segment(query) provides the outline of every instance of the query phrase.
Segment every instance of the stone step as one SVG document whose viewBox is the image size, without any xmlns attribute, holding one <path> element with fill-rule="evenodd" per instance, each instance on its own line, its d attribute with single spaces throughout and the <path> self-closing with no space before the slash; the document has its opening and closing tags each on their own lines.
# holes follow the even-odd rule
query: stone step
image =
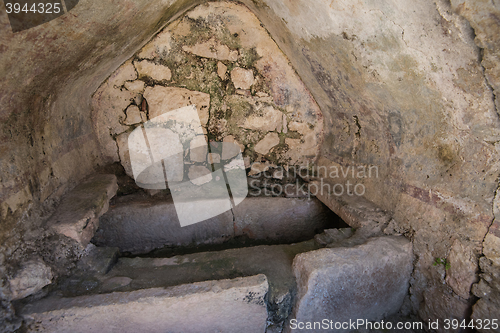
<svg viewBox="0 0 500 333">
<path fill-rule="evenodd" d="M 165 288 L 151 288 L 128 292 L 121 292 L 65 298 L 54 296 L 35 302 L 24 307 L 20 312 L 27 323 L 27 330 L 39 332 L 84 333 L 90 332 L 129 333 L 144 332 L 153 333 L 177 332 L 175 333 L 238 332 L 260 333 L 265 332 L 267 316 L 266 304 L 264 298 L 268 290 L 268 280 L 263 274 L 230 280 L 208 281 Z"/>
<path fill-rule="evenodd" d="M 99 229 L 92 242 L 98 246 L 119 247 L 120 251 L 135 254 L 147 253 L 155 249 L 166 247 L 185 247 L 212 244 L 220 244 L 236 237 L 243 237 L 268 243 L 289 243 L 310 239 L 318 232 L 324 229 L 345 225 L 337 216 L 317 199 L 304 199 L 273 197 L 249 197 L 230 211 L 205 221 L 184 227 L 180 226 L 173 201 L 169 198 L 156 200 L 138 195 L 132 195 L 116 199 L 110 208 L 108 212 L 101 217 Z"/>
<path fill-rule="evenodd" d="M 266 299 L 269 306 L 271 322 L 283 324 L 293 305 L 293 297 L 296 292 L 296 284 L 292 269 L 292 263 L 295 256 L 299 253 L 315 250 L 321 247 L 313 240 L 299 243 L 280 245 L 265 245 L 216 251 L 179 255 L 168 258 L 119 258 L 115 266 L 106 274 L 88 274 L 89 270 L 82 270 L 80 274 L 71 277 L 61 282 L 58 289 L 52 293 L 60 297 L 75 297 L 88 294 L 106 294 L 116 292 L 129 292 L 152 288 L 165 288 L 182 284 L 250 276 L 261 274 L 265 274 L 269 281 L 269 292 Z M 107 262 L 107 258 L 102 259 Z"/>
<path fill-rule="evenodd" d="M 99 219 L 108 209 L 110 199 L 115 196 L 118 188 L 116 175 L 108 174 L 97 174 L 85 180 L 64 196 L 55 213 L 51 216 L 47 222 L 47 227 L 55 233 L 64 235 L 75 240 L 84 248 L 85 248 L 94 235 L 99 223 Z"/>
<path fill-rule="evenodd" d="M 290 330 L 292 319 L 302 322 L 318 322 L 325 318 L 347 320 L 351 319 L 380 320 L 396 313 L 400 308 L 407 293 L 412 264 L 412 254 L 411 243 L 401 236 L 376 237 L 365 240 L 350 229 L 327 229 L 319 238 L 295 244 L 267 245 L 188 254 L 169 257 L 121 257 L 109 271 L 116 248 L 93 248 L 89 250 L 89 258 L 83 259 L 77 274 L 60 282 L 57 289 L 52 290 L 46 298 L 27 305 L 21 302 L 16 305 L 23 317 L 39 324 L 32 331 L 88 332 L 75 329 L 77 321 L 87 325 L 88 317 L 95 316 L 96 320 L 89 327 L 95 331 L 101 331 L 104 326 L 106 331 L 113 332 L 115 328 L 128 332 L 125 328 L 137 329 L 135 322 L 145 325 L 140 331 L 155 332 L 199 332 L 196 321 L 203 322 L 207 332 L 238 332 L 253 332 L 254 327 L 217 326 L 205 315 L 234 321 L 232 312 L 222 314 L 215 309 L 233 308 L 243 312 L 243 317 L 258 323 L 255 331 L 272 333 Z M 220 300 L 218 293 L 226 288 L 217 285 L 229 279 L 247 278 L 260 275 L 266 276 L 266 297 L 262 299 L 265 316 L 262 322 L 254 307 L 246 308 L 232 299 Z M 185 300 L 186 294 L 169 292 L 173 290 L 202 290 L 203 296 L 194 296 L 198 305 Z M 170 319 L 173 326 L 154 326 L 153 316 L 163 316 Z M 154 307 L 169 307 L 175 303 L 175 320 Z M 192 312 L 202 317 L 198 318 L 183 313 L 190 307 L 196 307 Z M 198 307 L 210 307 L 212 312 L 206 312 Z M 157 325 L 168 324 L 162 318 Z M 148 310 L 152 315 L 143 312 L 142 307 Z M 246 290 L 251 296 L 255 290 Z M 216 287 L 205 288 L 208 284 Z M 337 247 L 345 243 L 347 247 Z M 184 325 L 184 330 L 176 330 Z M 238 295 L 237 299 L 246 298 Z"/>
</svg>

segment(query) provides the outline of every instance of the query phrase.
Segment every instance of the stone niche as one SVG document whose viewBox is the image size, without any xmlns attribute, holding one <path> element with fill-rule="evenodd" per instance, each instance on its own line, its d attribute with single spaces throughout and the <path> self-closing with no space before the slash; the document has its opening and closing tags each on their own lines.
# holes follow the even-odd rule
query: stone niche
<svg viewBox="0 0 500 333">
<path fill-rule="evenodd" d="M 317 159 L 323 135 L 323 121 L 320 109 L 286 58 L 255 15 L 242 5 L 226 2 L 219 2 L 200 5 L 167 26 L 131 58 L 124 63 L 101 85 L 92 97 L 93 121 L 103 154 L 108 162 L 120 162 L 129 176 L 133 177 L 128 146 L 128 137 L 132 131 L 146 122 L 170 111 L 195 104 L 206 141 L 233 142 L 241 148 L 246 169 L 261 171 L 274 166 L 303 166 Z M 214 158 L 199 148 L 191 157 L 193 164 Z"/>
</svg>

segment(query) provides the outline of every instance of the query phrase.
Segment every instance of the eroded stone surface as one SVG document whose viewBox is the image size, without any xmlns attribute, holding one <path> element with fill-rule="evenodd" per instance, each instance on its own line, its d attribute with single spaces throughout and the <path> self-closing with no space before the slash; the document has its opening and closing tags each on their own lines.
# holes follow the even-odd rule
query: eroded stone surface
<svg viewBox="0 0 500 333">
<path fill-rule="evenodd" d="M 293 317 L 299 321 L 308 322 L 320 321 L 325 318 L 335 318 L 335 321 L 342 322 L 359 319 L 374 320 L 380 320 L 386 316 L 398 312 L 408 291 L 410 275 L 412 271 L 412 244 L 404 238 L 391 236 L 370 239 L 364 244 L 350 248 L 323 249 L 297 255 L 294 261 L 294 272 L 297 279 L 298 289 L 297 302 L 294 308 Z M 341 332 L 348 332 L 348 330 L 335 330 Z M 287 332 L 291 332 L 288 326 Z"/>
<path fill-rule="evenodd" d="M 135 62 L 134 61 L 134 65 L 140 78 L 150 78 L 156 81 L 167 81 L 171 79 L 172 75 L 171 70 L 167 67 L 162 65 L 158 65 L 154 63 L 147 60 Z"/>
<path fill-rule="evenodd" d="M 42 259 L 34 259 L 24 263 L 20 269 L 13 278 L 9 279 L 10 290 L 11 290 L 13 300 L 22 299 L 39 291 L 44 287 L 52 283 L 53 275 L 51 268 L 44 263 Z"/>
<path fill-rule="evenodd" d="M 291 242 L 303 239 L 309 239 L 314 236 L 315 230 L 320 230 L 328 226 L 328 224 L 334 220 L 334 215 L 320 202 L 315 199 L 301 199 L 269 197 L 248 197 L 233 209 L 235 221 L 234 226 L 235 236 L 245 236 L 251 239 L 260 240 L 271 240 L 285 242 L 283 241 Z"/>
<path fill-rule="evenodd" d="M 235 67 L 231 72 L 231 79 L 234 85 L 237 89 L 241 89 L 248 90 L 254 83 L 254 76 L 252 70 L 246 70 L 242 68 L 238 67 Z"/>
<path fill-rule="evenodd" d="M 211 181 L 212 179 L 212 175 L 211 171 L 207 168 L 203 166 L 191 166 L 189 169 L 189 175 L 188 173 L 189 178 L 193 184 L 198 185 L 202 185 Z"/>
<path fill-rule="evenodd" d="M 197 109 L 202 126 L 207 126 L 208 119 L 209 115 L 208 111 L 210 104 L 210 95 L 196 91 L 192 91 L 182 88 L 177 88 L 156 86 L 152 88 L 147 86 L 144 95 L 148 103 L 149 109 L 149 118 L 152 119 L 158 116 L 173 110 L 190 105 L 195 105 Z"/>
<path fill-rule="evenodd" d="M 456 294 L 465 299 L 469 299 L 471 295 L 470 290 L 473 283 L 477 282 L 478 278 L 477 273 L 479 268 L 476 259 L 472 250 L 465 248 L 457 239 L 452 246 L 448 259 L 449 267 L 447 271 L 446 282 L 452 288 Z"/>
<path fill-rule="evenodd" d="M 22 311 L 23 317 L 34 322 L 39 332 L 99 332 L 108 330 L 112 327 L 122 332 L 137 332 L 141 331 L 154 332 L 182 332 L 186 331 L 204 333 L 208 331 L 237 332 L 264 332 L 266 325 L 267 313 L 264 297 L 268 290 L 268 280 L 263 274 L 255 276 L 230 280 L 210 281 L 165 288 L 146 289 L 132 292 L 126 292 L 61 299 L 54 298 L 42 300 L 27 306 Z"/>
<path fill-rule="evenodd" d="M 137 195 L 132 195 L 118 201 L 108 212 L 101 217 L 99 228 L 92 242 L 98 246 L 119 247 L 122 252 L 143 253 L 166 246 L 184 246 L 208 244 L 220 244 L 235 236 L 243 236 L 256 240 L 263 240 L 285 242 L 294 242 L 312 238 L 316 230 L 320 230 L 329 226 L 331 222 L 335 220 L 335 215 L 316 199 L 295 199 L 264 197 L 247 198 L 235 208 L 233 212 L 227 212 L 208 220 L 189 226 L 181 227 L 178 220 L 173 200 L 148 200 Z"/>
<path fill-rule="evenodd" d="M 140 110 L 137 106 L 133 105 L 130 105 L 126 110 L 126 118 L 124 122 L 125 125 L 132 125 L 140 123 L 143 121 L 143 117 Z"/>
<path fill-rule="evenodd" d="M 133 92 L 141 94 L 143 93 L 145 88 L 145 84 L 144 81 L 138 80 L 134 81 L 128 81 L 124 83 L 124 87 L 128 90 Z"/>
<path fill-rule="evenodd" d="M 238 58 L 238 51 L 234 50 L 230 50 L 228 46 L 222 44 L 214 38 L 213 38 L 208 41 L 197 44 L 193 46 L 183 46 L 182 48 L 184 51 L 192 53 L 199 56 L 207 58 L 211 58 L 219 60 L 225 60 L 236 61 Z"/>
<path fill-rule="evenodd" d="M 279 144 L 280 141 L 277 133 L 269 133 L 260 141 L 259 141 L 255 147 L 255 151 L 263 155 L 268 154 L 271 149 L 272 148 Z"/>
<path fill-rule="evenodd" d="M 128 94 L 121 97 L 124 101 L 114 107 L 125 111 L 126 106 L 133 110 L 133 118 L 118 120 L 115 126 L 110 118 L 97 127 L 102 128 L 99 136 L 103 151 L 116 162 L 118 158 L 112 137 L 128 130 L 128 128 L 120 128 L 118 124 L 134 125 L 144 121 L 146 111 L 150 119 L 184 106 L 196 104 L 205 133 L 220 141 L 230 136 L 242 146 L 243 158 L 253 158 L 255 153 L 266 154 L 269 148 L 276 146 L 275 154 L 267 156 L 270 163 L 278 165 L 305 163 L 314 159 L 318 154 L 322 136 L 321 112 L 309 93 L 289 64 L 289 62 L 253 14 L 244 7 L 228 2 L 222 2 L 197 7 L 164 29 L 135 55 L 116 71 L 123 76 L 117 89 L 123 86 Z M 297 140 L 297 144 L 276 143 L 276 133 L 288 133 L 288 121 L 299 124 L 308 124 L 307 131 L 293 131 L 286 140 Z M 110 105 L 97 101 L 94 107 L 99 119 L 112 116 L 99 115 Z M 267 141 L 258 143 L 269 134 L 273 138 L 271 147 Z M 209 37 L 198 28 L 199 23 L 203 26 Z M 131 63 L 137 70 L 136 76 L 131 70 Z M 137 108 L 141 113 L 141 122 L 137 114 Z M 95 98 L 100 99 L 102 95 L 96 94 Z M 160 64 L 169 63 L 168 68 Z M 229 77 L 232 84 L 227 84 Z"/>
<path fill-rule="evenodd" d="M 118 188 L 116 175 L 96 175 L 84 181 L 67 194 L 57 209 L 54 215 L 49 219 L 48 224 L 54 232 L 71 238 L 78 242 L 81 246 L 86 247 L 93 236 L 99 225 L 99 217 L 107 211 L 109 206 L 109 200 L 115 195 Z"/>
</svg>

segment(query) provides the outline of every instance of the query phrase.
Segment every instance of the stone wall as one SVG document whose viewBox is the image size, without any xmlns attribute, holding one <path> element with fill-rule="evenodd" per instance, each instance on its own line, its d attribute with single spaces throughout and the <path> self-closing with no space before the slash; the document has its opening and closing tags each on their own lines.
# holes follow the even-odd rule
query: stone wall
<svg viewBox="0 0 500 333">
<path fill-rule="evenodd" d="M 497 70 L 498 6 L 486 1 L 454 2 L 438 1 L 434 2 L 368 1 L 355 2 L 299 1 L 291 3 L 270 1 L 256 3 L 252 6 L 284 52 L 289 55 L 295 68 L 318 102 L 325 118 L 325 140 L 319 165 L 335 170 L 371 166 L 378 166 L 378 177 L 335 176 L 330 182 L 345 184 L 346 180 L 366 185 L 365 197 L 393 214 L 396 232 L 403 233 L 413 241 L 416 259 L 410 290 L 413 309 L 424 319 L 467 318 L 475 299 L 469 290 L 479 278 L 479 259 L 483 256 L 483 239 L 485 239 L 484 255 L 495 256 L 485 248 L 493 237 L 492 232 L 485 238 L 489 229 L 494 231 L 492 205 L 497 187 L 499 122 L 495 101 Z M 481 300 L 499 315 L 498 305 Z M 497 273 L 482 273 L 490 282 Z M 282 20 L 271 19 L 273 14 Z"/>
<path fill-rule="evenodd" d="M 232 142 L 239 145 L 250 172 L 258 172 L 273 166 L 310 164 L 317 159 L 323 136 L 323 121 L 320 109 L 284 55 L 255 16 L 246 7 L 226 2 L 200 5 L 168 26 L 114 72 L 99 88 L 93 97 L 93 121 L 104 157 L 108 160 L 121 163 L 130 177 L 134 177 L 132 170 L 128 145 L 129 133 L 145 122 L 172 110 L 192 104 L 196 106 L 205 136 L 205 141 Z M 207 161 L 207 150 L 191 149 L 190 163 L 202 163 Z M 233 156 L 221 156 L 224 160 Z"/>
<path fill-rule="evenodd" d="M 480 299 L 474 307 L 475 318 L 498 313 L 498 220 L 494 220 L 493 204 L 497 188 L 499 125 L 497 110 L 499 33 L 499 5 L 487 0 L 465 1 L 334 1 L 247 0 L 243 2 L 256 14 L 312 94 L 323 114 L 325 134 L 319 165 L 342 167 L 372 165 L 379 167 L 378 177 L 352 179 L 367 186 L 365 197 L 393 214 L 396 228 L 413 241 L 416 260 L 410 289 L 413 308 L 424 319 L 467 316 L 475 300 L 470 291 L 472 284 L 478 283 L 472 290 Z M 0 13 L 0 69 L 3 79 L 0 85 L 1 96 L 0 185 L 1 209 L 0 220 L 1 261 L 13 258 L 36 237 L 42 220 L 50 214 L 53 204 L 80 179 L 117 158 L 117 151 L 110 155 L 100 151 L 102 143 L 91 119 L 91 96 L 105 79 L 136 52 L 173 17 L 201 1 L 122 1 L 118 7 L 113 3 L 82 0 L 70 13 L 41 26 L 14 34 L 10 32 L 6 13 Z M 9 299 L 8 288 L 2 288 L 2 299 Z M 330 181 L 345 182 L 339 178 Z"/>
</svg>

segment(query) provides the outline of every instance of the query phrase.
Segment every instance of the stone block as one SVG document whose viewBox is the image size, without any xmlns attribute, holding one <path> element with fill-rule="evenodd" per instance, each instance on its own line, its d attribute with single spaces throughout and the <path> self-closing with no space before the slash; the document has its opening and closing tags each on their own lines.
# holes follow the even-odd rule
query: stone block
<svg viewBox="0 0 500 333">
<path fill-rule="evenodd" d="M 10 288 L 12 295 L 12 300 L 22 299 L 39 291 L 44 287 L 52 282 L 53 276 L 51 268 L 46 265 L 43 260 L 38 258 L 39 259 L 33 259 L 22 264 L 21 268 L 13 278 L 9 279 Z"/>
<path fill-rule="evenodd" d="M 286 242 L 291 242 L 313 238 L 316 231 L 329 227 L 329 222 L 333 220 L 333 213 L 316 199 L 302 199 L 275 197 L 248 197 L 233 209 L 235 220 L 235 224 L 234 228 L 235 236 L 246 236 L 251 239 L 260 240 L 270 240 Z"/>
<path fill-rule="evenodd" d="M 168 67 L 162 65 L 158 65 L 153 62 L 146 60 L 135 62 L 134 61 L 134 65 L 138 73 L 140 78 L 147 77 L 152 79 L 156 81 L 166 81 L 170 80 L 172 76 L 171 71 Z"/>
<path fill-rule="evenodd" d="M 89 244 L 85 250 L 84 254 L 78 263 L 78 268 L 83 271 L 88 272 L 95 272 L 98 274 L 106 274 L 111 269 L 118 259 L 119 253 L 119 249 L 116 247 L 97 247 L 93 244 Z"/>
<path fill-rule="evenodd" d="M 147 289 L 129 292 L 124 292 L 67 298 L 48 298 L 28 305 L 20 312 L 26 321 L 31 321 L 38 332 L 70 332 L 74 333 L 101 332 L 114 332 L 127 333 L 146 332 L 150 333 L 179 332 L 201 333 L 210 332 L 234 332 L 263 333 L 266 327 L 267 311 L 264 298 L 268 290 L 268 282 L 265 275 L 254 276 L 230 280 L 210 281 L 181 285 L 176 287 Z"/>
<path fill-rule="evenodd" d="M 372 321 L 381 319 L 399 311 L 408 292 L 409 281 L 412 270 L 412 244 L 403 237 L 389 236 L 369 239 L 365 244 L 349 248 L 322 249 L 300 254 L 295 257 L 293 266 L 298 286 L 298 294 L 292 317 L 298 321 L 307 322 L 321 321 L 325 318 L 339 322 L 361 319 Z M 344 332 L 349 330 L 336 330 L 336 332 Z M 289 325 L 287 333 L 292 331 Z"/>
<path fill-rule="evenodd" d="M 195 105 L 201 122 L 202 126 L 206 127 L 209 117 L 210 95 L 208 94 L 196 91 L 192 91 L 182 88 L 156 86 L 154 87 L 148 87 L 145 89 L 144 96 L 148 103 L 149 109 L 149 118 L 152 119 L 165 113 L 193 104 Z"/>
<path fill-rule="evenodd" d="M 99 217 L 107 211 L 109 206 L 109 201 L 116 193 L 118 188 L 116 175 L 98 174 L 84 181 L 67 194 L 65 196 L 56 211 L 47 222 L 49 227 L 56 233 L 64 235 L 77 241 L 82 247 L 86 247 L 97 229 L 99 224 Z"/>
<path fill-rule="evenodd" d="M 279 144 L 280 140 L 278 134 L 273 132 L 274 133 L 269 133 L 260 141 L 255 145 L 255 151 L 260 154 L 265 155 L 275 146 Z"/>
<path fill-rule="evenodd" d="M 447 260 L 449 264 L 449 269 L 447 270 L 446 279 L 447 284 L 452 288 L 455 293 L 464 299 L 469 299 L 471 287 L 473 283 L 477 282 L 478 276 L 477 278 L 478 266 L 477 259 L 472 250 L 462 244 L 459 240 L 455 240 L 453 244 L 449 255 L 448 256 Z"/>
<path fill-rule="evenodd" d="M 248 90 L 254 83 L 254 76 L 252 70 L 247 70 L 239 67 L 235 67 L 231 72 L 231 79 L 235 87 L 235 88 L 239 89 Z"/>
<path fill-rule="evenodd" d="M 326 190 L 330 184 L 322 182 L 314 181 L 311 184 L 315 184 L 317 189 L 315 196 L 340 217 L 350 226 L 354 228 L 362 228 L 374 223 L 385 225 L 390 221 L 391 215 L 370 201 L 361 196 L 350 195 L 337 196 Z M 313 185 L 310 186 L 312 189 Z"/>
<path fill-rule="evenodd" d="M 227 212 L 205 221 L 184 227 L 180 226 L 173 200 L 160 200 L 146 199 L 130 195 L 128 199 L 113 205 L 108 213 L 103 215 L 100 220 L 100 226 L 93 240 L 94 244 L 101 246 L 118 247 L 121 252 L 130 252 L 134 254 L 144 253 L 167 246 L 192 246 L 204 244 L 220 244 L 232 237 L 233 233 L 233 218 L 231 212 Z"/>
<path fill-rule="evenodd" d="M 500 327 L 496 327 L 496 325 L 491 325 L 491 320 L 494 319 L 500 320 L 500 292 L 496 292 L 485 298 L 481 298 L 473 307 L 473 312 L 471 318 L 475 321 L 481 319 L 484 324 L 488 319 L 490 324 L 488 329 L 483 328 L 481 329 L 477 329 L 478 332 L 485 333 L 500 333 Z"/>
<path fill-rule="evenodd" d="M 227 66 L 226 66 L 221 62 L 219 61 L 217 65 L 217 73 L 218 75 L 223 81 L 227 79 L 226 78 Z"/>
<path fill-rule="evenodd" d="M 228 46 L 222 44 L 214 38 L 213 38 L 205 42 L 199 43 L 193 46 L 182 46 L 183 50 L 201 57 L 210 58 L 220 60 L 225 60 L 234 61 L 238 60 L 238 51 L 234 50 L 234 51 L 230 50 Z"/>
<path fill-rule="evenodd" d="M 126 110 L 125 112 L 126 114 L 126 118 L 124 122 L 125 125 L 133 125 L 142 122 L 143 116 L 142 118 L 141 112 L 138 107 L 134 105 L 130 105 Z"/>
<path fill-rule="evenodd" d="M 242 127 L 246 129 L 257 130 L 264 132 L 275 131 L 281 132 L 283 125 L 283 113 L 270 106 L 264 108 L 260 111 L 262 115 L 250 115 L 245 121 Z"/>
</svg>

